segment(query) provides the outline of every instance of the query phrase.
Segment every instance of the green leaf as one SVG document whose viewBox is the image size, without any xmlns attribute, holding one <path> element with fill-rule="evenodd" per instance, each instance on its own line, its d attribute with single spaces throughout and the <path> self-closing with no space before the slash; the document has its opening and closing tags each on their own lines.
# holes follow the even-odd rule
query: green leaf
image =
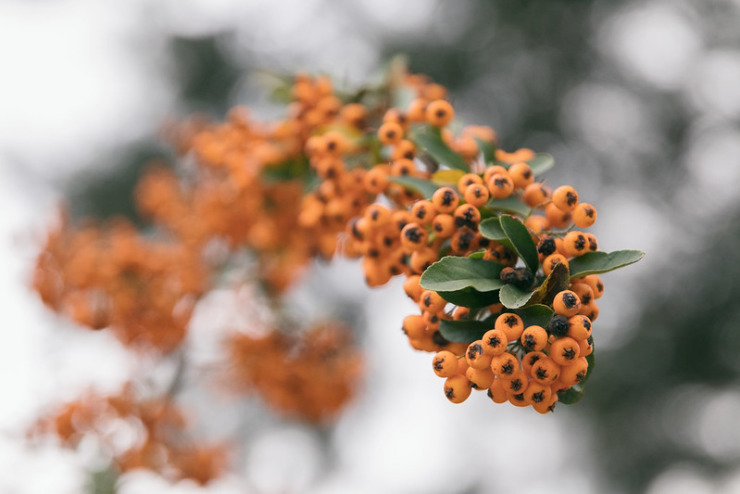
<svg viewBox="0 0 740 494">
<path fill-rule="evenodd" d="M 536 273 L 539 266 L 539 262 L 537 249 L 526 226 L 519 220 L 510 216 L 505 215 L 500 217 L 500 226 L 510 241 L 516 254 L 522 259 L 527 267 L 532 273 Z"/>
<path fill-rule="evenodd" d="M 636 250 L 621 250 L 608 253 L 604 252 L 589 252 L 570 261 L 570 265 L 571 277 L 582 277 L 591 274 L 605 273 L 637 262 L 643 258 L 646 253 Z"/>
<path fill-rule="evenodd" d="M 479 233 L 486 238 L 497 242 L 505 246 L 510 250 L 514 250 L 514 247 L 501 226 L 499 217 L 495 216 L 483 220 L 479 225 Z"/>
<path fill-rule="evenodd" d="M 509 213 L 513 213 L 525 217 L 529 214 L 530 208 L 520 201 L 516 196 L 513 195 L 503 199 L 492 199 L 483 207 L 493 211 L 501 211 Z"/>
<path fill-rule="evenodd" d="M 461 290 L 453 291 L 442 291 L 436 292 L 445 300 L 456 305 L 471 308 L 483 307 L 494 304 L 499 302 L 498 290 L 483 292 L 478 291 L 470 287 Z"/>
<path fill-rule="evenodd" d="M 552 168 L 554 165 L 554 158 L 552 155 L 545 153 L 539 153 L 533 158 L 527 162 L 535 176 L 545 172 Z"/>
<path fill-rule="evenodd" d="M 473 252 L 468 255 L 469 258 L 474 259 L 481 259 L 484 257 L 486 250 L 484 249 L 480 249 L 480 250 Z"/>
<path fill-rule="evenodd" d="M 445 256 L 425 270 L 421 276 L 420 283 L 423 288 L 438 291 L 457 291 L 469 287 L 481 292 L 487 292 L 500 289 L 504 285 L 499 278 L 500 272 L 504 266 L 495 262 L 482 259 L 474 259 L 463 257 Z"/>
<path fill-rule="evenodd" d="M 414 133 L 413 140 L 417 147 L 421 149 L 428 154 L 441 165 L 467 172 L 469 171 L 469 166 L 462 156 L 455 152 L 443 141 L 439 129 L 427 126 Z"/>
<path fill-rule="evenodd" d="M 520 316 L 522 319 L 525 327 L 535 325 L 547 328 L 554 314 L 553 310 L 549 307 L 540 304 L 536 304 L 525 308 L 513 310 L 513 312 Z"/>
<path fill-rule="evenodd" d="M 562 403 L 567 405 L 574 404 L 581 400 L 584 394 L 583 388 L 579 385 L 575 385 L 565 390 L 558 391 L 558 401 Z"/>
<path fill-rule="evenodd" d="M 482 156 L 484 163 L 488 165 L 495 163 L 495 153 L 496 147 L 494 143 L 480 138 L 475 138 Z"/>
<path fill-rule="evenodd" d="M 557 264 L 550 274 L 536 290 L 529 292 L 516 287 L 511 284 L 507 284 L 502 287 L 499 295 L 501 303 L 506 307 L 510 309 L 517 309 L 531 306 L 536 304 L 551 305 L 554 296 L 559 292 L 568 288 L 569 282 L 569 275 L 568 268 L 563 264 Z"/>
<path fill-rule="evenodd" d="M 315 175 L 306 159 L 297 158 L 263 168 L 261 174 L 261 178 L 266 182 L 277 182 L 294 180 L 299 179 L 307 182 Z"/>
<path fill-rule="evenodd" d="M 487 319 L 482 321 L 474 320 L 452 320 L 442 319 L 440 321 L 439 330 L 443 337 L 449 341 L 460 343 L 470 343 L 480 339 L 489 330 L 494 328 L 494 321 Z"/>
<path fill-rule="evenodd" d="M 389 181 L 403 186 L 407 189 L 420 194 L 429 200 L 439 187 L 430 181 L 416 177 L 402 176 L 391 176 L 393 177 L 388 177 Z"/>
</svg>

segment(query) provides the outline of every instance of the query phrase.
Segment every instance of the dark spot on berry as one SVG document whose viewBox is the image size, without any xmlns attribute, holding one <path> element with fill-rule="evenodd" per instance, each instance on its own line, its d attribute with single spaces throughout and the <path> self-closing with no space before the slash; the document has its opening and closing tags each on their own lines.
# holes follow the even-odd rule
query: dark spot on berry
<svg viewBox="0 0 740 494">
<path fill-rule="evenodd" d="M 515 392 L 520 390 L 521 389 L 523 385 L 520 379 L 513 379 L 510 384 L 510 389 Z"/>
<path fill-rule="evenodd" d="M 556 251 L 556 247 L 555 240 L 551 237 L 544 237 L 539 243 L 537 249 L 539 253 L 546 257 L 552 254 Z"/>
<path fill-rule="evenodd" d="M 427 212 L 426 208 L 422 207 L 420 207 L 416 212 L 416 217 L 420 219 L 424 219 L 426 217 L 427 213 Z"/>
<path fill-rule="evenodd" d="M 491 241 L 488 239 L 484 237 L 481 237 L 478 243 L 481 248 L 487 248 L 490 244 Z"/>
<path fill-rule="evenodd" d="M 493 397 L 493 395 L 490 389 L 490 387 L 487 392 L 487 396 L 492 399 Z"/>
<path fill-rule="evenodd" d="M 590 303 L 591 299 L 591 295 L 587 293 L 581 297 L 581 301 L 583 305 L 587 305 Z"/>
<path fill-rule="evenodd" d="M 577 296 L 573 293 L 569 292 L 567 292 L 563 295 L 562 299 L 564 304 L 567 309 L 571 309 L 577 306 L 578 300 Z"/>
<path fill-rule="evenodd" d="M 513 374 L 514 370 L 514 366 L 509 362 L 508 362 L 502 366 L 501 371 L 502 374 L 509 375 Z"/>
<path fill-rule="evenodd" d="M 442 118 L 446 115 L 446 111 L 443 109 L 441 108 L 436 111 L 436 115 L 438 118 Z"/>
<path fill-rule="evenodd" d="M 566 201 L 569 206 L 571 206 L 577 203 L 578 199 L 577 195 L 575 193 L 571 192 L 567 192 L 566 195 Z"/>
<path fill-rule="evenodd" d="M 504 319 L 504 323 L 510 328 L 511 328 L 518 324 L 519 320 L 519 318 L 515 315 L 509 315 Z"/>
<path fill-rule="evenodd" d="M 453 191 L 449 190 L 445 190 L 442 197 L 442 204 L 445 206 L 449 206 L 454 201 L 455 197 L 455 195 Z"/>
<path fill-rule="evenodd" d="M 375 258 L 379 257 L 380 253 L 378 249 L 374 248 L 372 248 L 368 250 L 368 257 Z"/>
<path fill-rule="evenodd" d="M 601 282 L 597 282 L 597 285 L 596 285 L 598 292 L 602 292 L 604 289 L 604 287 L 602 283 Z"/>
<path fill-rule="evenodd" d="M 422 236 L 421 231 L 417 228 L 412 228 L 405 230 L 405 237 L 409 240 L 414 243 L 417 243 L 421 241 Z"/>
<path fill-rule="evenodd" d="M 525 334 L 524 340 L 523 344 L 525 348 L 525 349 L 530 350 L 534 348 L 536 344 L 536 342 L 533 335 L 529 334 Z"/>
<path fill-rule="evenodd" d="M 575 375 L 577 383 L 581 383 L 585 377 L 586 376 L 586 372 L 580 372 Z"/>
<path fill-rule="evenodd" d="M 478 385 L 474 382 L 470 381 L 471 385 L 472 388 L 475 389 L 480 389 Z"/>
<path fill-rule="evenodd" d="M 516 394 L 512 395 L 515 400 L 521 402 L 525 400 L 523 393 L 518 393 L 520 394 Z"/>
<path fill-rule="evenodd" d="M 557 337 L 563 337 L 567 335 L 569 327 L 568 319 L 563 316 L 559 315 L 554 315 L 549 324 L 550 333 Z"/>
<path fill-rule="evenodd" d="M 424 298 L 423 301 L 424 305 L 428 308 L 432 303 L 432 299 L 431 295 L 427 294 Z"/>
<path fill-rule="evenodd" d="M 547 371 L 544 369 L 540 367 L 541 368 L 536 369 L 535 374 L 538 379 L 546 379 L 548 375 Z"/>
<path fill-rule="evenodd" d="M 437 370 L 443 370 L 444 358 L 436 358 L 434 361 L 434 369 Z"/>
<path fill-rule="evenodd" d="M 488 339 L 488 345 L 493 348 L 496 348 L 501 345 L 502 342 L 501 342 L 500 338 L 496 336 L 493 336 Z"/>
<path fill-rule="evenodd" d="M 572 360 L 575 358 L 576 354 L 574 349 L 572 348 L 565 348 L 563 351 L 562 356 L 567 360 Z"/>
<path fill-rule="evenodd" d="M 594 211 L 592 208 L 588 207 L 586 207 L 585 209 L 584 207 L 584 212 L 587 217 L 592 218 L 594 215 Z"/>
<path fill-rule="evenodd" d="M 590 330 L 592 326 L 591 321 L 586 318 L 582 317 L 583 325 L 586 330 Z"/>
<path fill-rule="evenodd" d="M 454 389 L 450 387 L 451 388 L 445 388 L 445 395 L 448 399 L 452 399 L 454 396 Z"/>
<path fill-rule="evenodd" d="M 529 361 L 529 365 L 532 366 L 539 360 L 540 360 L 541 356 L 539 355 L 534 354 L 529 356 L 528 357 Z"/>
<path fill-rule="evenodd" d="M 379 215 L 379 211 L 377 210 L 373 210 L 371 214 L 371 219 L 374 221 L 378 219 Z"/>
<path fill-rule="evenodd" d="M 483 353 L 483 349 L 481 345 L 476 343 L 469 346 L 467 355 L 470 360 L 474 360 L 480 355 Z"/>
<path fill-rule="evenodd" d="M 539 403 L 543 401 L 544 399 L 544 392 L 540 391 L 541 392 L 533 393 L 532 396 L 532 401 L 535 403 Z"/>
<path fill-rule="evenodd" d="M 532 171 L 529 169 L 528 169 L 524 171 L 523 176 L 525 179 L 529 179 L 532 175 Z"/>
<path fill-rule="evenodd" d="M 506 187 L 508 184 L 508 180 L 504 177 L 498 177 L 493 180 L 493 182 L 495 187 L 502 188 Z"/>
<path fill-rule="evenodd" d="M 435 331 L 432 335 L 432 339 L 435 344 L 441 347 L 447 346 L 450 342 L 445 338 L 442 335 L 439 331 Z"/>
<path fill-rule="evenodd" d="M 584 249 L 586 246 L 586 238 L 582 235 L 578 235 L 578 236 L 574 244 L 575 248 L 579 251 Z"/>
</svg>

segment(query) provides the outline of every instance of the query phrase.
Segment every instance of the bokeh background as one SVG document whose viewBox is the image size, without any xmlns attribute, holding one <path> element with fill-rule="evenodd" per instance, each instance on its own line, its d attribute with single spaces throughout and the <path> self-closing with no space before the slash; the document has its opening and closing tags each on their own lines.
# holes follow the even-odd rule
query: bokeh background
<svg viewBox="0 0 740 494">
<path fill-rule="evenodd" d="M 195 366 L 181 401 L 196 412 L 198 432 L 205 437 L 237 439 L 243 449 L 232 461 L 232 474 L 204 488 L 202 492 L 318 493 L 648 492 L 652 494 L 740 493 L 740 284 L 740 195 L 740 0 L 563 0 L 477 1 L 407 0 L 299 1 L 191 0 L 104 2 L 89 0 L 2 0 L 0 8 L 0 493 L 157 492 L 201 492 L 187 481 L 172 485 L 150 473 L 132 473 L 115 482 L 93 472 L 104 468 L 89 447 L 73 452 L 27 444 L 24 432 L 49 405 L 72 398 L 91 385 L 111 392 L 133 374 L 167 381 L 172 363 L 131 357 L 109 334 L 85 331 L 47 311 L 28 286 L 34 258 L 63 197 L 77 214 L 134 216 L 131 191 L 139 173 L 150 158 L 171 156 L 158 133 L 165 122 L 198 111 L 220 118 L 231 105 L 246 104 L 268 119 L 277 109 L 266 103 L 268 73 L 323 72 L 346 84 L 359 83 L 378 73 L 391 55 L 405 54 L 413 71 L 426 73 L 448 87 L 461 120 L 495 126 L 505 149 L 526 146 L 555 155 L 557 167 L 548 175 L 554 183 L 571 183 L 600 210 L 594 231 L 603 249 L 637 248 L 648 252 L 642 263 L 604 276 L 607 287 L 596 329 L 597 365 L 582 402 L 547 416 L 492 403 L 480 394 L 458 407 L 447 402 L 430 367 L 430 355 L 413 352 L 399 333 L 401 318 L 414 309 L 397 282 L 373 292 L 364 287 L 358 267 L 347 261 L 317 268 L 294 293 L 298 305 L 315 312 L 350 311 L 365 329 L 358 334 L 367 353 L 368 373 L 360 394 L 335 426 L 317 430 L 270 415 L 254 400 L 239 400 L 210 391 L 208 370 L 218 356 L 216 338 L 239 316 L 239 294 L 216 289 L 198 307 L 188 345 Z"/>
</svg>

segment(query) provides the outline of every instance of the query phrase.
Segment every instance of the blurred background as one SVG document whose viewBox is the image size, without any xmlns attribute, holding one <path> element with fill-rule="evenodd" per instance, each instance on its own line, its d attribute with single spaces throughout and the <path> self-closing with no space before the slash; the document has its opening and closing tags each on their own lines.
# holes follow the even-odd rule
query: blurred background
<svg viewBox="0 0 740 494">
<path fill-rule="evenodd" d="M 740 6 L 739 0 L 654 0 L 628 1 L 548 0 L 444 2 L 440 0 L 271 1 L 205 0 L 98 2 L 91 0 L 1 0 L 0 5 L 0 227 L 0 493 L 154 492 L 361 493 L 507 492 L 740 493 L 740 329 L 740 261 L 736 247 L 740 237 Z M 505 149 L 523 146 L 554 154 L 557 166 L 548 176 L 553 183 L 570 183 L 600 209 L 595 231 L 603 250 L 637 248 L 648 254 L 640 264 L 604 276 L 606 291 L 595 333 L 597 364 L 583 401 L 547 416 L 492 403 L 481 394 L 458 406 L 448 403 L 430 367 L 430 354 L 414 352 L 399 332 L 401 319 L 413 310 L 398 281 L 373 292 L 364 287 L 359 268 L 348 261 L 318 267 L 295 292 L 298 303 L 313 311 L 349 310 L 366 326 L 360 337 L 368 357 L 364 388 L 334 426 L 317 429 L 274 417 L 252 402 L 210 393 L 206 372 L 192 374 L 181 402 L 194 410 L 201 436 L 237 439 L 243 450 L 232 459 L 232 473 L 202 489 L 186 481 L 173 485 L 151 473 L 131 473 L 115 481 L 91 474 L 104 467 L 84 445 L 77 452 L 27 445 L 24 432 L 49 405 L 73 398 L 91 385 L 110 392 L 135 373 L 167 381 L 171 364 L 132 358 L 109 334 L 85 331 L 46 310 L 28 284 L 34 260 L 62 197 L 78 215 L 135 217 L 131 191 L 143 167 L 151 158 L 171 156 L 160 135 L 162 124 L 197 111 L 221 118 L 230 106 L 244 103 L 265 119 L 277 114 L 266 101 L 265 73 L 323 72 L 350 86 L 378 74 L 386 60 L 398 53 L 406 55 L 412 71 L 426 73 L 449 89 L 460 120 L 494 126 Z M 239 304 L 232 292 L 215 290 L 198 305 L 188 346 L 195 364 L 206 370 L 216 357 L 214 337 L 230 325 Z M 310 296 L 318 286 L 327 291 L 320 301 Z"/>
</svg>

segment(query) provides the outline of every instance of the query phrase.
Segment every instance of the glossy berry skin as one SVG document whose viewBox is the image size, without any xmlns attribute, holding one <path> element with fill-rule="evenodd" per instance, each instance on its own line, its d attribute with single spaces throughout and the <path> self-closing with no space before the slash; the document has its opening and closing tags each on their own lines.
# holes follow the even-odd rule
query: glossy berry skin
<svg viewBox="0 0 740 494">
<path fill-rule="evenodd" d="M 585 203 L 579 203 L 572 212 L 573 223 L 580 228 L 587 228 L 593 225 L 597 218 L 597 211 L 591 204 Z"/>
<path fill-rule="evenodd" d="M 552 196 L 552 203 L 561 211 L 570 213 L 570 212 L 574 211 L 578 203 L 578 195 L 575 189 L 571 186 L 567 185 L 563 185 L 555 189 Z"/>
<path fill-rule="evenodd" d="M 563 290 L 556 295 L 553 301 L 553 309 L 555 313 L 567 317 L 571 317 L 577 315 L 581 307 L 581 302 L 577 295 L 572 290 Z"/>
</svg>

